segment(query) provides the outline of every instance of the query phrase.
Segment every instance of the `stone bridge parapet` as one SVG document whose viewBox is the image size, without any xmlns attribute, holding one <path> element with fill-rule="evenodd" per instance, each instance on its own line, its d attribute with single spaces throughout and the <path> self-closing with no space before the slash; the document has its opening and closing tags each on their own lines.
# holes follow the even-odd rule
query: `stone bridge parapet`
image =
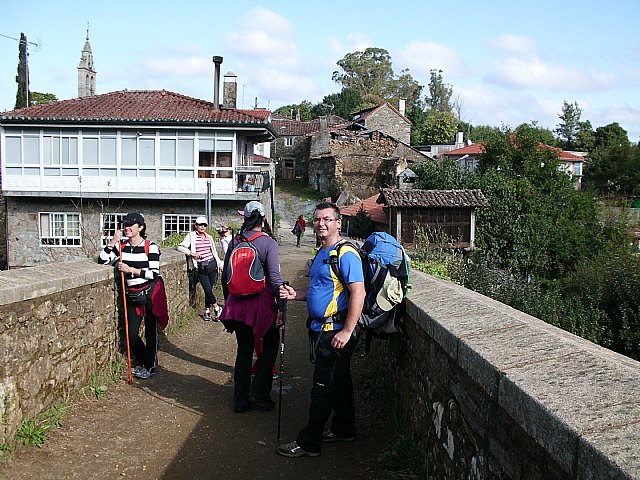
<svg viewBox="0 0 640 480">
<path fill-rule="evenodd" d="M 554 479 L 640 479 L 640 363 L 601 347 L 475 292 L 419 272 L 412 272 L 413 288 L 410 295 L 399 349 L 390 349 L 394 342 L 376 342 L 374 354 L 384 369 L 388 368 L 406 420 L 419 444 L 430 478 L 463 479 L 510 479 L 531 480 Z"/>
<path fill-rule="evenodd" d="M 0 443 L 11 440 L 24 417 L 34 418 L 48 408 L 74 397 L 86 386 L 92 374 L 107 367 L 117 359 L 120 351 L 119 332 L 123 327 L 118 318 L 116 280 L 113 267 L 102 265 L 90 260 L 78 260 L 43 265 L 0 272 L 0 419 Z M 188 287 L 184 255 L 171 249 L 162 249 L 161 269 L 166 285 L 171 322 L 190 311 Z"/>
</svg>

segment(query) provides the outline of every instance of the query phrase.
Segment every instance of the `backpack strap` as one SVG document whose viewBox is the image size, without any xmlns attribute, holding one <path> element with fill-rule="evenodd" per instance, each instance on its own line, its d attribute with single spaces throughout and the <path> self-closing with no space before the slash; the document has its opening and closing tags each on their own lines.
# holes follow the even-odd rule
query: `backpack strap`
<svg viewBox="0 0 640 480">
<path fill-rule="evenodd" d="M 144 244 L 144 248 L 145 254 L 148 258 L 149 255 L 150 249 L 150 243 L 151 243 L 149 239 L 145 239 Z"/>
<path fill-rule="evenodd" d="M 333 248 L 329 253 L 329 263 L 332 271 L 342 284 L 344 293 L 349 299 L 349 291 L 348 286 L 345 281 L 340 271 L 339 266 L 340 252 L 343 246 L 351 246 L 357 252 L 359 251 L 358 247 L 354 244 L 347 240 L 342 239 L 335 244 Z"/>
</svg>

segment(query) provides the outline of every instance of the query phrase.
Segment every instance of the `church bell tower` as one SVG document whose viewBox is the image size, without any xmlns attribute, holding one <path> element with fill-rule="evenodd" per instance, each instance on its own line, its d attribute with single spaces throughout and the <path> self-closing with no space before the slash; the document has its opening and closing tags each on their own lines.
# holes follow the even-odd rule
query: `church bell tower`
<svg viewBox="0 0 640 480">
<path fill-rule="evenodd" d="M 89 30 L 87 29 L 86 41 L 83 48 L 80 61 L 78 68 L 78 97 L 92 96 L 96 94 L 96 72 L 94 68 L 93 56 L 91 46 L 89 40 Z"/>
</svg>

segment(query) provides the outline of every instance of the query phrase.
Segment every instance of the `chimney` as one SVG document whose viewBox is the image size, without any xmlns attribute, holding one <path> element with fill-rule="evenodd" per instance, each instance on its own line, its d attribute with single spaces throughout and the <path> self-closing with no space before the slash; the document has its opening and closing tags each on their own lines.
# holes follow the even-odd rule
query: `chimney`
<svg viewBox="0 0 640 480">
<path fill-rule="evenodd" d="M 401 98 L 400 100 L 399 98 L 399 107 L 398 109 L 400 114 L 404 116 L 405 116 L 406 106 L 406 100 Z"/>
<path fill-rule="evenodd" d="M 464 133 L 462 132 L 458 132 L 456 133 L 455 144 L 456 148 L 460 148 L 464 147 Z"/>
<path fill-rule="evenodd" d="M 223 57 L 219 56 L 213 56 L 212 60 L 214 64 L 214 94 L 213 98 L 214 108 L 219 109 L 220 106 L 219 103 L 220 75 L 220 66 L 223 61 Z"/>
<path fill-rule="evenodd" d="M 223 80 L 223 108 L 228 109 L 237 109 L 237 76 L 233 72 L 229 71 L 224 75 Z"/>
</svg>

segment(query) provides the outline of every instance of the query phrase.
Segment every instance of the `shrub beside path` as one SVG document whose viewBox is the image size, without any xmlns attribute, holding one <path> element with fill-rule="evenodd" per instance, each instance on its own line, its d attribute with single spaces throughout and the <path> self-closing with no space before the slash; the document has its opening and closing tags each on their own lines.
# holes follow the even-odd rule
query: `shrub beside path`
<svg viewBox="0 0 640 480">
<path fill-rule="evenodd" d="M 236 348 L 235 337 L 225 332 L 221 324 L 196 317 L 179 332 L 161 338 L 158 373 L 150 379 L 126 384 L 126 372 L 117 384 L 109 386 L 105 400 L 84 399 L 64 420 L 62 428 L 52 431 L 43 448 L 21 447 L 0 465 L 0 479 L 211 479 L 230 480 L 295 478 L 308 480 L 389 479 L 379 459 L 391 440 L 388 428 L 379 415 L 359 413 L 357 442 L 325 444 L 320 457 L 291 459 L 275 455 L 278 411 L 262 412 L 252 410 L 239 414 L 232 412 L 233 368 Z M 282 404 L 281 444 L 293 440 L 306 419 L 313 370 L 308 358 L 308 342 L 305 328 L 306 306 L 303 302 L 289 302 L 286 336 L 284 389 Z M 306 263 L 311 256 L 314 240 L 312 235 L 305 236 L 303 248 L 295 248 L 295 237 L 283 228 L 280 248 L 283 277 L 295 285 L 305 283 Z M 369 402 L 370 392 L 361 384 L 362 358 L 355 356 L 353 368 L 357 391 L 356 406 L 360 407 Z M 278 381 L 274 383 L 273 398 L 278 404 Z"/>
</svg>

